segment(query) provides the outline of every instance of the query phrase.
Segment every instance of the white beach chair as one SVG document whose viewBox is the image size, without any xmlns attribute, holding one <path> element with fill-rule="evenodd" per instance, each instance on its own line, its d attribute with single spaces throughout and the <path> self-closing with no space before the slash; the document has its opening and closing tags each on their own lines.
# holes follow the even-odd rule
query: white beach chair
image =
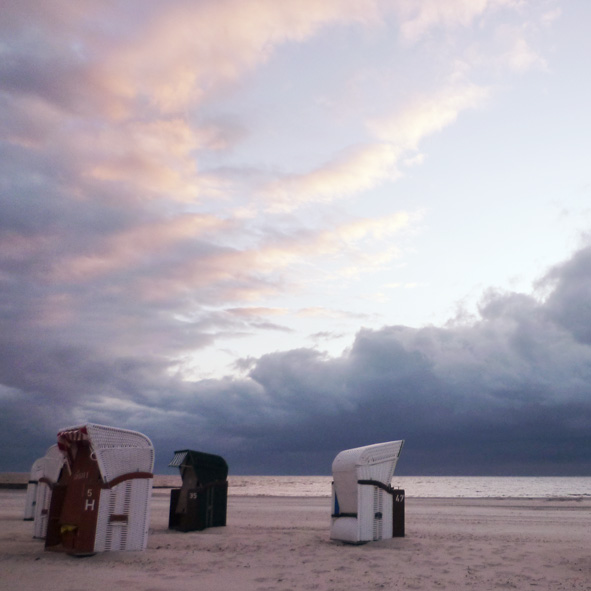
<svg viewBox="0 0 591 591">
<path fill-rule="evenodd" d="M 46 539 L 46 549 L 64 550 L 75 555 L 92 554 L 96 552 L 116 550 L 144 550 L 147 544 L 154 459 L 154 448 L 149 438 L 138 432 L 94 424 L 87 424 L 62 430 L 58 434 L 58 445 L 66 460 L 67 472 L 54 490 L 55 499 L 51 507 L 49 528 Z"/>
<path fill-rule="evenodd" d="M 391 487 L 391 481 L 404 441 L 400 440 L 341 451 L 335 458 L 332 465 L 333 481 L 332 497 L 333 505 L 331 532 L 330 539 L 353 543 L 361 543 L 393 537 L 393 496 L 395 492 Z"/>
<path fill-rule="evenodd" d="M 38 458 L 32 465 L 30 475 L 27 486 L 25 503 L 24 518 L 25 521 L 33 521 L 34 519 L 35 508 L 38 483 L 41 471 L 42 459 Z"/>
<path fill-rule="evenodd" d="M 62 469 L 64 464 L 64 458 L 56 444 L 48 448 L 44 457 L 37 460 L 33 465 L 31 473 L 31 480 L 36 480 L 37 484 L 33 485 L 35 497 L 33 503 L 34 529 L 34 538 L 44 539 L 47 531 L 48 517 L 52 495 L 53 488 L 58 481 Z M 29 496 L 29 487 L 27 490 L 27 499 Z"/>
</svg>

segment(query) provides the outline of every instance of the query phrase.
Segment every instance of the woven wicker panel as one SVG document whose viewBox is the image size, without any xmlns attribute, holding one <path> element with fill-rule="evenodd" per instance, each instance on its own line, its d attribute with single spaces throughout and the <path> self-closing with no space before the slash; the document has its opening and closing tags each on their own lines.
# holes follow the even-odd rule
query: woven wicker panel
<svg viewBox="0 0 591 591">
<path fill-rule="evenodd" d="M 34 538 L 45 539 L 47 531 L 48 515 L 51 499 L 51 490 L 46 483 L 40 483 L 37 488 L 34 524 Z"/>
<path fill-rule="evenodd" d="M 127 535 L 127 544 L 125 549 L 132 550 L 142 550 L 146 548 L 147 544 L 150 519 L 150 502 L 152 490 L 152 479 L 140 479 L 131 481 L 130 501 L 132 509 L 130 514 L 132 517 L 129 522 L 129 527 Z"/>
<path fill-rule="evenodd" d="M 113 488 L 101 491 L 95 546 L 96 552 L 124 550 L 135 551 L 145 549 L 147 545 L 150 514 L 150 501 L 152 489 L 152 479 L 147 479 L 126 480 Z M 111 521 L 112 515 L 126 516 L 126 521 Z"/>
<path fill-rule="evenodd" d="M 99 464 L 104 481 L 108 483 L 116 477 L 132 472 L 152 472 L 154 463 L 154 449 L 149 438 L 142 434 L 137 432 L 99 425 L 90 424 L 86 426 L 93 451 Z"/>
<path fill-rule="evenodd" d="M 107 483 L 120 476 L 133 472 L 152 472 L 154 460 L 154 449 L 124 448 L 110 448 L 96 451 L 97 460 L 104 480 Z"/>
</svg>

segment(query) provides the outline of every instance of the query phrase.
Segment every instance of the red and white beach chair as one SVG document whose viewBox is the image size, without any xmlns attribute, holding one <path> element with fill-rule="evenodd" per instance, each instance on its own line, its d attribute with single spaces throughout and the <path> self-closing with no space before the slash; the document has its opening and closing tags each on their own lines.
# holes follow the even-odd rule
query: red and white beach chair
<svg viewBox="0 0 591 591">
<path fill-rule="evenodd" d="M 58 434 L 58 446 L 65 459 L 66 467 L 58 484 L 54 487 L 46 539 L 46 549 L 63 550 L 75 555 L 84 555 L 113 550 L 144 550 L 147 544 L 154 459 L 154 448 L 149 438 L 138 432 L 94 424 L 88 424 L 61 430 Z"/>
</svg>

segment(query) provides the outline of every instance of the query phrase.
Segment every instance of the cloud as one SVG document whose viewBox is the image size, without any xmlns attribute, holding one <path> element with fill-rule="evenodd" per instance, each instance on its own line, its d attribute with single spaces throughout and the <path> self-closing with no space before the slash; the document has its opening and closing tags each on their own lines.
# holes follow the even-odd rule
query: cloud
<svg viewBox="0 0 591 591">
<path fill-rule="evenodd" d="M 430 135 L 443 129 L 455 121 L 462 111 L 480 106 L 490 93 L 487 89 L 474 84 L 466 83 L 452 83 L 433 95 L 413 98 L 406 107 L 392 114 L 369 121 L 368 126 L 371 132 L 379 139 L 389 142 L 400 151 L 416 150 L 421 140 Z"/>
<path fill-rule="evenodd" d="M 95 8 L 93 17 L 66 9 L 72 20 L 52 26 L 53 32 L 67 32 L 66 41 L 73 43 L 85 39 L 87 43 L 80 48 L 80 53 L 101 54 L 101 60 L 93 63 L 90 71 L 95 84 L 105 90 L 104 95 L 109 97 L 108 111 L 114 114 L 129 116 L 132 110 L 143 102 L 163 113 L 177 113 L 190 105 L 210 100 L 253 68 L 267 59 L 277 45 L 293 40 L 301 41 L 317 32 L 319 28 L 337 22 L 369 22 L 379 17 L 378 4 L 372 0 L 345 3 L 334 0 L 320 4 L 314 2 L 287 0 L 280 4 L 267 0 L 257 3 L 225 0 L 219 3 L 178 1 L 163 8 L 159 2 L 133 2 L 119 9 L 119 17 L 125 25 L 120 28 L 112 26 L 112 7 Z M 90 34 L 74 36 L 73 18 Z M 44 26 L 48 25 L 48 19 L 43 21 Z"/>
<path fill-rule="evenodd" d="M 305 317 L 329 317 L 338 319 L 341 318 L 353 318 L 362 320 L 368 317 L 370 315 L 366 314 L 354 313 L 343 310 L 331 309 L 316 306 L 301 309 L 297 311 L 298 316 Z"/>
<path fill-rule="evenodd" d="M 395 166 L 399 155 L 393 147 L 385 143 L 374 143 L 366 145 L 353 147 L 345 150 L 336 156 L 329 162 L 313 171 L 300 174 L 286 175 L 264 187 L 262 191 L 263 197 L 270 202 L 270 210 L 275 211 L 290 212 L 303 204 L 334 201 L 374 187 L 385 180 L 394 180 L 399 176 Z"/>
<path fill-rule="evenodd" d="M 400 162 L 406 165 L 422 162 L 422 157 L 415 155 L 413 159 L 405 158 L 405 154 L 417 150 L 420 142 L 426 137 L 442 130 L 454 122 L 463 110 L 476 108 L 482 105 L 489 95 L 489 89 L 474 84 L 453 82 L 434 94 L 413 97 L 406 107 L 384 116 L 371 118 L 367 122 L 367 127 L 372 136 L 379 141 L 347 148 L 323 165 L 312 171 L 300 174 L 286 174 L 266 185 L 261 192 L 264 199 L 269 202 L 271 211 L 288 212 L 307 204 L 333 201 L 361 193 L 389 181 L 394 181 L 402 175 L 397 168 Z"/>
<path fill-rule="evenodd" d="M 326 163 L 312 171 L 300 174 L 286 174 L 263 187 L 261 193 L 273 212 L 290 212 L 304 205 L 331 202 L 364 192 L 388 181 L 393 182 L 401 176 L 397 166 L 401 163 L 407 166 L 422 162 L 424 156 L 418 155 L 408 159 L 405 155 L 417 150 L 422 140 L 452 124 L 464 110 L 480 107 L 489 96 L 491 90 L 474 84 L 453 82 L 437 92 L 427 95 L 413 97 L 405 107 L 383 116 L 368 119 L 367 126 L 370 133 L 378 142 L 354 146 L 344 150 Z"/>
<path fill-rule="evenodd" d="M 530 46 L 525 39 L 517 39 L 507 56 L 507 60 L 511 69 L 520 72 L 526 71 L 536 66 L 542 68 L 546 68 L 546 63 Z"/>
<path fill-rule="evenodd" d="M 574 336 L 577 341 L 585 345 L 591 345 L 591 249 L 587 248 L 579 251 L 569 260 L 552 268 L 544 278 L 538 283 L 538 287 L 548 290 L 553 289 L 545 302 L 551 319 Z"/>
<path fill-rule="evenodd" d="M 119 200 L 145 198 L 193 202 L 213 192 L 219 196 L 223 180 L 199 172 L 195 154 L 201 149 L 226 149 L 236 136 L 222 119 L 211 118 L 198 123 L 188 114 L 206 102 L 210 102 L 267 59 L 282 43 L 304 40 L 331 23 L 367 23 L 379 20 L 378 3 L 371 0 L 360 2 L 304 2 L 241 2 L 226 0 L 220 3 L 175 1 L 164 8 L 157 2 L 132 3 L 115 11 L 112 5 L 74 7 L 55 1 L 49 9 L 27 9 L 25 4 L 7 9 L 3 58 L 0 74 L 4 120 L 2 137 L 11 143 L 43 149 L 46 164 L 60 168 L 63 179 L 84 197 L 109 184 Z"/>
<path fill-rule="evenodd" d="M 424 156 L 415 154 L 408 158 L 409 153 L 415 152 L 422 140 L 454 123 L 463 111 L 481 107 L 490 96 L 490 89 L 472 83 L 453 80 L 436 92 L 413 96 L 406 105 L 384 115 L 367 119 L 366 126 L 371 136 L 378 141 L 350 147 L 342 151 L 329 161 L 312 171 L 300 174 L 286 174 L 264 186 L 261 192 L 264 199 L 269 202 L 271 211 L 289 212 L 308 203 L 330 202 L 364 192 L 388 181 L 393 182 L 401 176 L 397 166 L 401 163 L 407 166 L 423 162 Z"/>
<path fill-rule="evenodd" d="M 262 356 L 249 375 L 267 394 L 260 403 L 281 404 L 281 409 L 294 420 L 290 425 L 281 424 L 281 438 L 269 438 L 282 450 L 328 446 L 325 461 L 339 448 L 399 437 L 407 438 L 407 469 L 440 473 L 519 473 L 520 469 L 549 474 L 582 469 L 583 447 L 588 443 L 589 387 L 591 352 L 587 342 L 580 342 L 580 332 L 555 321 L 556 301 L 566 304 L 580 326 L 589 327 L 586 315 L 588 294 L 574 289 L 572 283 L 583 284 L 591 271 L 588 246 L 575 255 L 572 260 L 548 274 L 558 283 L 550 298 L 542 302 L 523 294 L 489 292 L 482 301 L 480 317 L 469 325 L 452 323 L 446 327 L 415 329 L 402 326 L 360 331 L 349 351 L 339 358 L 329 359 L 308 349 Z"/>
<path fill-rule="evenodd" d="M 103 236 L 100 244 L 95 244 L 86 252 L 74 253 L 53 272 L 53 279 L 57 281 L 67 281 L 69 276 L 79 281 L 88 281 L 101 276 L 144 266 L 149 259 L 149 265 L 157 265 L 159 256 L 165 256 L 176 248 L 181 248 L 186 244 L 205 240 L 230 229 L 231 222 L 215 216 L 192 214 L 185 214 L 166 219 L 157 219 L 118 230 L 114 228 L 110 235 Z"/>
<path fill-rule="evenodd" d="M 533 24 L 527 24 L 518 27 L 508 25 L 500 26 L 496 32 L 496 41 L 503 49 L 499 51 L 499 62 L 502 67 L 507 67 L 512 71 L 519 73 L 523 73 L 532 69 L 546 70 L 547 66 L 546 60 L 535 50 L 529 38 L 535 37 L 534 33 L 539 27 Z M 542 25 L 545 20 L 541 17 Z"/>
<path fill-rule="evenodd" d="M 340 273 L 350 275 L 353 261 L 358 267 L 355 273 L 365 273 L 397 254 L 391 240 L 413 223 L 413 217 L 403 213 L 377 218 L 335 220 L 332 226 L 306 227 L 299 223 L 272 230 L 238 219 L 206 214 L 182 214 L 162 216 L 150 208 L 104 206 L 100 201 L 69 200 L 60 196 L 42 199 L 40 187 L 37 212 L 29 207 L 37 200 L 3 200 L 4 227 L 0 235 L 0 272 L 5 286 L 0 300 L 6 312 L 5 325 L 7 333 L 20 333 L 24 323 L 31 332 L 38 326 L 49 332 L 51 340 L 90 345 L 108 341 L 110 350 L 123 356 L 158 349 L 166 356 L 197 350 L 221 337 L 255 328 L 287 330 L 266 320 L 270 314 L 264 313 L 246 327 L 236 314 L 222 316 L 216 312 L 221 307 L 236 307 L 236 303 L 261 302 L 265 296 L 308 290 L 311 281 L 326 283 Z M 311 263 L 330 259 L 331 273 L 313 268 Z"/>
<path fill-rule="evenodd" d="M 242 97 L 260 92 L 257 81 L 281 50 L 293 60 L 305 41 L 325 42 L 318 33 L 339 31 L 345 40 L 357 28 L 387 26 L 394 10 L 400 27 L 387 31 L 418 44 L 439 28 L 451 31 L 477 22 L 505 2 L 390 2 L 347 0 L 243 0 L 105 3 L 24 0 L 3 4 L 0 31 L 0 381 L 2 468 L 25 470 L 48 447 L 60 427 L 89 420 L 145 431 L 156 443 L 160 463 L 180 444 L 227 455 L 235 471 L 325 472 L 338 449 L 393 437 L 408 438 L 406 471 L 509 471 L 528 465 L 540 472 L 578 470 L 587 435 L 589 366 L 588 249 L 584 248 L 544 278 L 545 300 L 530 295 L 489 292 L 471 323 L 419 329 L 396 327 L 360 330 L 348 350 L 338 357 L 307 347 L 232 360 L 240 371 L 223 379 L 189 380 L 183 366 L 208 366 L 200 354 L 224 341 L 264 331 L 289 338 L 314 317 L 335 321 L 324 331 L 313 329 L 317 338 L 343 339 L 345 321 L 373 322 L 378 314 L 348 310 L 338 297 L 403 254 L 402 239 L 422 217 L 420 205 L 410 211 L 389 200 L 387 210 L 360 215 L 343 210 L 344 205 L 399 177 L 398 167 L 423 161 L 414 153 L 423 139 L 450 126 L 465 110 L 480 107 L 489 96 L 489 88 L 459 76 L 430 79 L 431 93 L 419 88 L 404 109 L 394 108 L 395 101 L 367 104 L 355 112 L 355 130 L 338 135 L 335 145 L 321 145 L 306 168 L 248 149 L 259 130 Z M 495 54 L 521 69 L 535 65 L 535 49 L 524 28 L 500 30 Z"/>
<path fill-rule="evenodd" d="M 185 433 L 183 444 L 224 454 L 235 471 L 328 473 L 331 459 L 342 448 L 401 437 L 408 440 L 400 470 L 408 474 L 578 474 L 586 467 L 590 427 L 591 340 L 588 287 L 591 277 L 591 246 L 584 246 L 565 262 L 552 268 L 541 281 L 552 283 L 544 299 L 521 293 L 488 291 L 480 301 L 479 314 L 469 322 L 451 320 L 446 326 L 417 328 L 391 326 L 359 332 L 348 350 L 336 358 L 306 347 L 243 360 L 246 377 L 192 381 L 180 380 L 166 371 L 169 361 L 143 355 L 125 358 L 109 356 L 91 341 L 88 347 L 66 349 L 48 341 L 36 344 L 4 334 L 2 362 L 2 404 L 10 420 L 2 435 L 3 446 L 19 437 L 30 437 L 39 453 L 46 447 L 51 430 L 84 417 L 143 430 L 155 441 L 163 462 L 178 442 L 178 433 Z M 38 432 L 33 435 L 27 421 L 36 423 Z M 47 411 L 60 399 L 60 410 Z M 309 454 L 306 465 L 300 463 L 303 454 Z M 19 458 L 35 459 L 23 453 Z"/>
<path fill-rule="evenodd" d="M 432 29 L 438 27 L 445 28 L 466 27 L 488 10 L 494 10 L 503 6 L 509 6 L 519 4 L 514 0 L 449 0 L 443 3 L 436 0 L 424 0 L 416 3 L 412 0 L 402 0 L 395 5 L 401 21 L 401 32 L 404 39 L 414 43 Z"/>
</svg>

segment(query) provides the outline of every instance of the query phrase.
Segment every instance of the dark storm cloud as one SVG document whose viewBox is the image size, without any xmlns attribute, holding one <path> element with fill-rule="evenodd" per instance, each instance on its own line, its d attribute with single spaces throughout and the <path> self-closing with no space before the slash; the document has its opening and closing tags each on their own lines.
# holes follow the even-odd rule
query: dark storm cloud
<svg viewBox="0 0 591 591">
<path fill-rule="evenodd" d="M 589 271 L 591 267 L 591 249 L 583 249 L 575 254 L 569 261 L 557 266 L 549 272 L 542 284 L 556 285 L 547 302 L 548 315 L 556 322 L 568 330 L 579 341 L 588 345 L 591 344 L 591 279 Z"/>
<path fill-rule="evenodd" d="M 524 294 L 490 292 L 481 301 L 480 316 L 471 322 L 416 329 L 400 326 L 360 331 L 350 349 L 338 359 L 307 348 L 265 355 L 244 365 L 250 373 L 244 378 L 186 382 L 173 377 L 164 358 L 110 355 L 91 340 L 86 348 L 66 348 L 57 341 L 35 340 L 34 334 L 0 338 L 3 351 L 1 361 L 3 421 L 2 446 L 4 450 L 20 439 L 20 451 L 11 459 L 3 455 L 4 468 L 23 469 L 50 444 L 57 428 L 86 418 L 145 431 L 156 443 L 160 470 L 175 447 L 189 446 L 225 454 L 236 472 L 294 472 L 327 473 L 332 458 L 340 449 L 402 437 L 408 441 L 400 468 L 402 473 L 481 474 L 585 474 L 591 447 L 591 348 L 585 339 L 590 330 L 586 287 L 591 283 L 591 247 L 585 247 L 563 264 L 552 269 L 543 281 L 552 281 L 553 288 L 543 302 Z"/>
<path fill-rule="evenodd" d="M 586 473 L 591 445 L 591 349 L 578 337 L 588 326 L 586 292 L 575 287 L 591 283 L 590 247 L 576 253 L 571 261 L 553 269 L 548 276 L 556 285 L 544 302 L 523 294 L 489 292 L 481 302 L 480 317 L 468 324 L 458 323 L 439 328 L 386 327 L 377 331 L 361 330 L 349 351 L 337 360 L 306 349 L 265 355 L 252 364 L 248 380 L 209 383 L 209 395 L 204 398 L 201 384 L 195 384 L 190 412 L 199 416 L 211 442 L 253 470 L 326 471 L 338 449 L 401 437 L 408 440 L 401 469 L 407 473 L 530 474 Z M 567 325 L 556 320 L 556 309 L 569 308 L 573 320 L 580 309 L 580 321 Z M 238 449 L 227 441 L 239 442 Z M 572 275 L 573 264 L 579 272 Z"/>
</svg>

